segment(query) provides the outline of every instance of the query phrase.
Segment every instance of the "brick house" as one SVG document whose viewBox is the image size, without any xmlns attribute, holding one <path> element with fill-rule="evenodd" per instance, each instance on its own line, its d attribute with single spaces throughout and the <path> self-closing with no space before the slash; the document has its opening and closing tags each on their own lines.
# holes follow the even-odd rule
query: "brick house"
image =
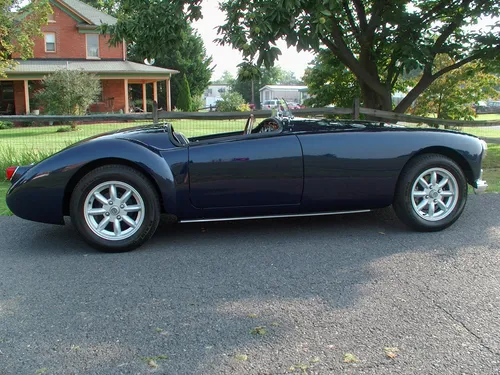
<svg viewBox="0 0 500 375">
<path fill-rule="evenodd" d="M 30 106 L 33 90 L 40 86 L 40 80 L 46 75 L 60 69 L 80 69 L 97 75 L 101 80 L 102 93 L 98 102 L 91 106 L 90 112 L 120 112 L 129 113 L 131 109 L 129 94 L 129 84 L 142 84 L 142 110 L 146 112 L 147 85 L 152 84 L 152 100 L 158 100 L 158 82 L 165 81 L 166 103 L 159 103 L 159 106 L 171 110 L 170 77 L 179 71 L 127 61 L 126 44 L 122 43 L 114 47 L 108 46 L 109 35 L 99 34 L 98 27 L 103 24 L 116 24 L 116 19 L 78 0 L 50 0 L 53 11 L 48 24 L 42 27 L 43 37 L 35 39 L 33 59 L 22 60 L 11 70 L 6 72 L 7 77 L 0 78 L 0 114 L 29 114 L 34 108 Z"/>
</svg>

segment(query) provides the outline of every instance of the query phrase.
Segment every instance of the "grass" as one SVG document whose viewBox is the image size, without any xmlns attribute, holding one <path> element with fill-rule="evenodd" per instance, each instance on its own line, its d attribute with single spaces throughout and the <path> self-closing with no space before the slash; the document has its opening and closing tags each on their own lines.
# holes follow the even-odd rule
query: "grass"
<svg viewBox="0 0 500 375">
<path fill-rule="evenodd" d="M 494 120 L 500 120 L 500 114 L 481 114 L 475 119 L 479 121 Z"/>
<path fill-rule="evenodd" d="M 76 131 L 57 131 L 62 128 L 58 126 L 30 127 L 16 128 L 0 130 L 0 151 L 6 147 L 10 147 L 17 150 L 32 150 L 48 152 L 58 151 L 66 147 L 71 144 L 92 136 L 107 132 L 135 126 L 149 124 L 146 122 L 130 122 L 128 123 L 114 123 L 88 124 L 78 125 Z M 176 131 L 183 133 L 186 137 L 190 137 L 241 130 L 243 131 L 246 120 L 206 120 L 201 121 L 185 120 L 174 120 L 170 121 Z"/>
<path fill-rule="evenodd" d="M 500 139 L 500 129 L 495 129 L 487 128 L 483 127 L 479 128 L 464 127 L 461 131 L 465 133 L 471 134 L 476 136 L 480 138 L 486 138 L 486 142 L 488 138 L 495 138 Z"/>
<path fill-rule="evenodd" d="M 0 182 L 0 216 L 5 216 L 12 215 L 6 204 L 5 198 L 6 196 L 7 191 L 10 186 L 10 183 L 6 181 L 2 181 L 4 182 Z"/>
</svg>

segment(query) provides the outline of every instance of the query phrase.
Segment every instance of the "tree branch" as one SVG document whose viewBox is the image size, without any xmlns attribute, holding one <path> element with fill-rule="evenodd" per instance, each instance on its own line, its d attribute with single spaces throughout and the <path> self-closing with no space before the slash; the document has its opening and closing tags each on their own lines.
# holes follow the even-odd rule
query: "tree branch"
<svg viewBox="0 0 500 375">
<path fill-rule="evenodd" d="M 378 81 L 378 78 L 373 77 L 367 70 L 363 68 L 359 62 L 354 56 L 351 51 L 344 42 L 340 29 L 336 23 L 334 17 L 333 18 L 332 34 L 335 43 L 329 39 L 321 35 L 320 36 L 321 41 L 338 57 L 341 62 L 349 68 L 358 79 L 366 83 L 374 91 L 381 95 L 386 95 L 385 87 Z"/>
<path fill-rule="evenodd" d="M 361 30 L 365 30 L 367 23 L 366 15 L 366 11 L 364 6 L 362 2 L 362 0 L 353 0 L 353 1 L 359 21 Z"/>
<path fill-rule="evenodd" d="M 360 40 L 359 35 L 360 33 L 358 28 L 357 27 L 350 8 L 349 7 L 347 0 L 343 0 L 342 2 L 344 10 L 345 10 L 351 29 L 359 44 Z"/>
<path fill-rule="evenodd" d="M 391 82 L 391 89 L 395 85 L 400 75 L 401 71 L 399 70 L 397 70 Z"/>
<path fill-rule="evenodd" d="M 454 64 L 448 66 L 442 69 L 436 73 L 432 75 L 432 77 L 433 81 L 445 74 L 451 71 L 459 68 L 466 64 L 479 59 L 484 56 L 484 52 L 482 53 L 478 53 L 474 55 L 472 55 Z"/>
</svg>

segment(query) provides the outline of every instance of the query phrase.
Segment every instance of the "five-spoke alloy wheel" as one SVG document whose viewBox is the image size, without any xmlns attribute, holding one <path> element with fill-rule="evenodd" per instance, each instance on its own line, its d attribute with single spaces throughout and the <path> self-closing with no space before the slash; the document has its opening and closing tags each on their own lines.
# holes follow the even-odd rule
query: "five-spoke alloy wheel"
<svg viewBox="0 0 500 375">
<path fill-rule="evenodd" d="M 438 231 L 446 228 L 455 222 L 459 217 L 464 209 L 467 198 L 467 182 L 462 170 L 451 158 L 438 154 L 424 154 L 411 160 L 402 172 L 396 190 L 393 206 L 399 218 L 408 225 L 420 231 Z"/>
<path fill-rule="evenodd" d="M 127 251 L 138 247 L 152 236 L 158 225 L 160 213 L 158 195 L 154 187 L 148 179 L 138 171 L 127 166 L 119 165 L 106 165 L 90 172 L 77 184 L 72 195 L 70 212 L 73 223 L 84 239 L 93 246 L 102 250 L 110 252 Z"/>
</svg>

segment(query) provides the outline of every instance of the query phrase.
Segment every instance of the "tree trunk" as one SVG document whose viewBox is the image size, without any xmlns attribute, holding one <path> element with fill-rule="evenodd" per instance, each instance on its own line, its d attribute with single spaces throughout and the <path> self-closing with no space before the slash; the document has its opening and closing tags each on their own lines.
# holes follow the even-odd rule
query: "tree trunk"
<svg viewBox="0 0 500 375">
<path fill-rule="evenodd" d="M 360 83 L 362 96 L 363 100 L 362 107 L 367 108 L 380 110 L 387 111 L 392 111 L 392 100 L 390 90 L 387 90 L 386 95 L 381 95 L 373 90 L 368 86 L 366 84 Z M 374 116 L 366 116 L 367 120 L 378 121 L 386 121 L 381 118 Z"/>
<path fill-rule="evenodd" d="M 255 104 L 255 100 L 254 87 L 254 80 L 252 77 L 251 84 L 251 104 Z"/>
<path fill-rule="evenodd" d="M 394 110 L 394 112 L 399 113 L 404 113 L 413 103 L 424 90 L 428 88 L 430 84 L 434 81 L 433 77 L 428 73 L 424 73 L 424 74 L 420 80 L 417 84 L 403 99 L 397 106 Z"/>
</svg>

